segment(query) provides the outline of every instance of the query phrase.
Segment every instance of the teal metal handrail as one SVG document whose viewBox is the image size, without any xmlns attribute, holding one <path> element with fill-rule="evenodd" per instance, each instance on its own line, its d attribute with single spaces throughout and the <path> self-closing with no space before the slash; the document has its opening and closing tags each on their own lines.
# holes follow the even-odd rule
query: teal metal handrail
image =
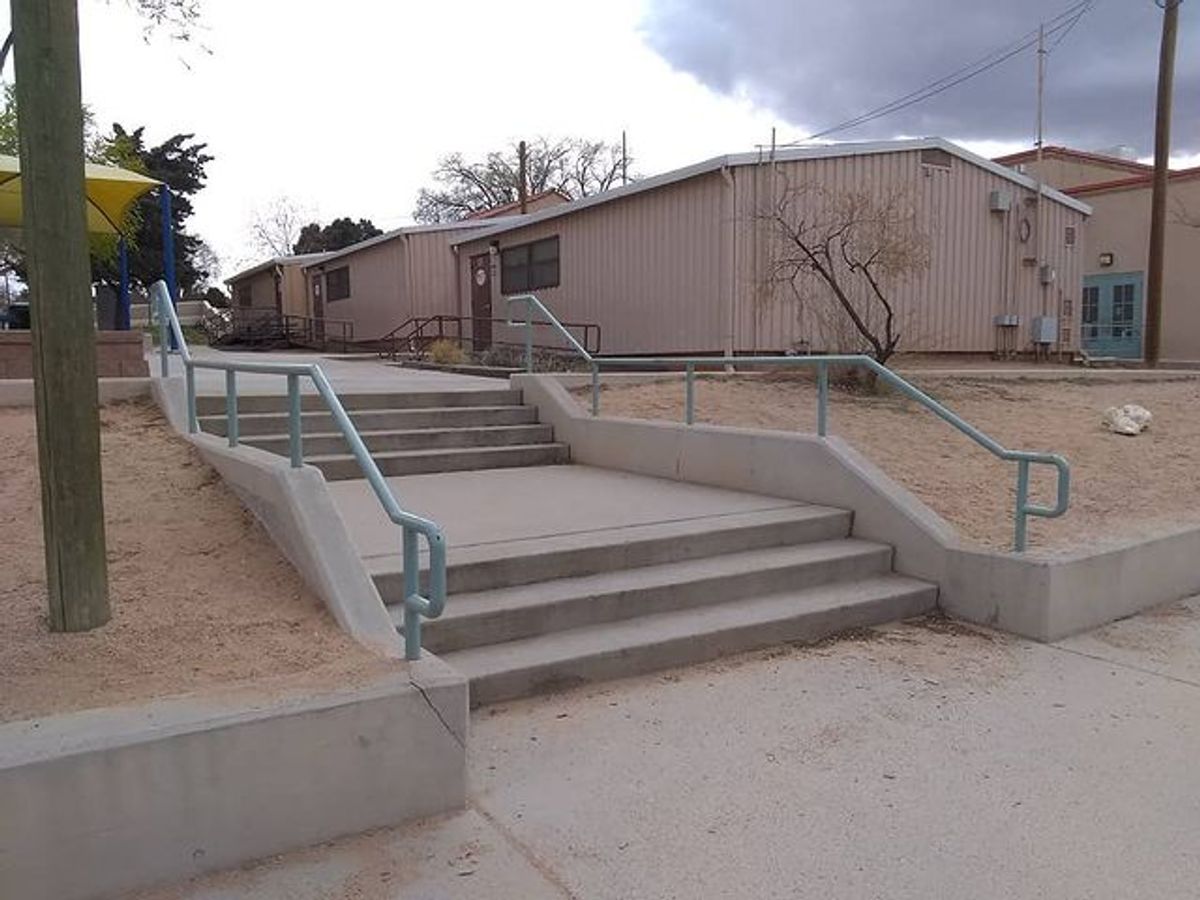
<svg viewBox="0 0 1200 900">
<path fill-rule="evenodd" d="M 161 376 L 165 378 L 170 374 L 169 355 L 178 352 L 184 368 L 187 403 L 187 426 L 190 434 L 199 432 L 196 408 L 195 369 L 224 370 L 228 445 L 237 448 L 239 441 L 237 380 L 238 372 L 284 376 L 287 380 L 289 452 L 291 466 L 298 469 L 303 463 L 300 378 L 308 378 L 324 401 L 364 475 L 390 520 L 402 528 L 404 633 L 406 659 L 415 660 L 420 658 L 422 617 L 436 618 L 443 613 L 446 597 L 446 542 L 440 527 L 434 522 L 406 511 L 401 507 L 319 364 L 277 363 L 194 359 L 191 354 L 165 284 L 159 280 L 151 288 L 152 306 L 159 316 Z M 419 578 L 420 565 L 419 536 L 426 538 L 429 554 L 429 572 L 426 596 L 420 593 Z M 177 348 L 174 352 L 169 347 L 172 337 Z"/>
<path fill-rule="evenodd" d="M 847 366 L 865 369 L 897 391 L 915 401 L 1000 459 L 1017 463 L 1016 500 L 1014 514 L 1014 550 L 1022 553 L 1027 547 L 1027 520 L 1029 516 L 1055 518 L 1063 515 L 1069 507 L 1070 469 L 1068 461 L 1060 454 L 1011 450 L 972 425 L 890 369 L 866 355 L 767 356 L 594 357 L 574 339 L 535 295 L 527 294 L 508 297 L 509 308 L 515 303 L 525 304 L 525 318 L 521 321 L 510 321 L 510 325 L 526 327 L 525 369 L 533 372 L 532 321 L 535 314 L 542 316 L 589 365 L 591 374 L 591 413 L 599 415 L 600 402 L 599 375 L 602 367 L 663 369 L 683 367 L 685 375 L 685 424 L 693 425 L 695 417 L 695 375 L 698 368 L 722 368 L 734 365 L 815 368 L 817 384 L 817 435 L 824 437 L 828 433 L 829 371 L 830 366 Z M 1042 506 L 1029 503 L 1029 475 L 1032 464 L 1052 466 L 1056 472 L 1056 499 L 1054 506 Z"/>
</svg>

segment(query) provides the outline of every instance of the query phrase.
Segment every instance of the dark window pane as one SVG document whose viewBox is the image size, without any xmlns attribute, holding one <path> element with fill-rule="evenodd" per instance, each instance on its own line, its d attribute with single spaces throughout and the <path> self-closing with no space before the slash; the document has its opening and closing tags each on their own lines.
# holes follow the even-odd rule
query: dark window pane
<svg viewBox="0 0 1200 900">
<path fill-rule="evenodd" d="M 557 286 L 559 282 L 559 239 L 554 237 L 505 249 L 501 251 L 501 292 L 506 295 Z"/>
<path fill-rule="evenodd" d="M 348 265 L 331 270 L 326 273 L 326 283 L 327 301 L 332 302 L 350 297 L 350 282 Z"/>
</svg>

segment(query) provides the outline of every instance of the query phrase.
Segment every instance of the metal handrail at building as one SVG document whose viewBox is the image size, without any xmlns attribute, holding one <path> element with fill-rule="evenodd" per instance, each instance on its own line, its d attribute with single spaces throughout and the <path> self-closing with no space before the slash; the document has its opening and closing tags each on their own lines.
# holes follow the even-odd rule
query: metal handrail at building
<svg viewBox="0 0 1200 900">
<path fill-rule="evenodd" d="M 287 363 L 193 358 L 164 283 L 160 281 L 151 286 L 152 305 L 158 317 L 161 376 L 165 378 L 170 375 L 170 355 L 179 355 L 185 375 L 188 433 L 199 433 L 196 405 L 195 370 L 200 369 L 224 371 L 228 445 L 235 448 L 239 445 L 237 377 L 239 373 L 277 375 L 286 378 L 290 464 L 294 469 L 303 466 L 303 448 L 300 380 L 307 377 L 324 403 L 388 518 L 402 529 L 404 634 L 406 659 L 420 659 L 422 618 L 436 618 L 443 613 L 446 597 L 446 542 L 441 528 L 432 521 L 405 510 L 397 500 L 321 367 L 317 364 Z M 427 592 L 421 595 L 419 537 L 424 537 L 428 547 L 429 561 Z"/>
</svg>

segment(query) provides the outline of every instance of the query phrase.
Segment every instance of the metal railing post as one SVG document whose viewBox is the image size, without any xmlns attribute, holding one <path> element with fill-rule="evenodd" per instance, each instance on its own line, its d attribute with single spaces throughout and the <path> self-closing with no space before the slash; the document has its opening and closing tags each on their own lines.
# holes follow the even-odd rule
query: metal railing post
<svg viewBox="0 0 1200 900">
<path fill-rule="evenodd" d="M 1027 537 L 1027 514 L 1029 482 L 1029 460 L 1021 459 L 1018 463 L 1016 498 L 1014 548 L 1018 552 L 1022 552 L 1026 549 Z"/>
<path fill-rule="evenodd" d="M 527 303 L 526 308 L 525 338 L 524 342 L 525 364 L 527 373 L 531 373 L 534 371 L 533 364 L 533 329 L 532 310 L 531 305 Z"/>
<path fill-rule="evenodd" d="M 196 404 L 195 373 L 194 368 L 190 363 L 185 363 L 186 400 L 187 422 L 188 431 L 193 434 L 198 433 L 199 429 Z"/>
<path fill-rule="evenodd" d="M 421 615 L 415 603 L 419 596 L 419 555 L 418 534 L 414 529 L 404 526 L 402 530 L 403 550 L 404 615 L 403 620 L 406 660 L 416 660 L 420 658 L 421 650 Z"/>
<path fill-rule="evenodd" d="M 591 413 L 593 417 L 599 416 L 600 400 L 599 364 L 593 361 L 591 364 Z"/>
<path fill-rule="evenodd" d="M 166 310 L 162 308 L 162 299 L 160 294 L 157 301 L 159 320 L 159 332 L 160 364 L 161 375 L 164 379 L 169 376 L 169 324 Z"/>
<path fill-rule="evenodd" d="M 685 423 L 692 426 L 694 422 L 695 397 L 694 399 L 694 382 L 695 368 L 693 363 L 686 364 L 685 385 Z"/>
<path fill-rule="evenodd" d="M 238 444 L 238 408 L 236 388 L 236 370 L 228 369 L 225 374 L 226 388 L 226 409 L 228 446 L 235 448 Z"/>
<path fill-rule="evenodd" d="M 287 379 L 289 426 L 289 446 L 291 466 L 296 469 L 303 465 L 302 435 L 301 400 L 299 374 L 288 374 Z"/>
<path fill-rule="evenodd" d="M 828 366 L 823 362 L 819 362 L 817 366 L 817 386 L 818 390 L 817 411 L 817 432 L 819 436 L 826 436 L 827 432 L 828 402 Z"/>
</svg>

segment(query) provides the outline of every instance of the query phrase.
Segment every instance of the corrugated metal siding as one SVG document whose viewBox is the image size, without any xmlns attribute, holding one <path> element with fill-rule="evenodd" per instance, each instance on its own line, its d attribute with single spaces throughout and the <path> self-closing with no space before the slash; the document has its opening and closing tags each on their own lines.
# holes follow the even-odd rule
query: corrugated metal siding
<svg viewBox="0 0 1200 900">
<path fill-rule="evenodd" d="M 600 323 L 603 330 L 603 351 L 609 353 L 720 351 L 726 305 L 721 295 L 722 269 L 722 193 L 726 189 L 723 177 L 715 173 L 586 209 L 577 213 L 501 234 L 500 249 L 555 235 L 560 237 L 560 286 L 536 292 L 561 321 Z M 469 257 L 488 250 L 486 239 L 460 247 L 459 274 L 464 305 L 470 307 Z M 504 317 L 504 303 L 494 305 L 494 315 Z M 493 271 L 493 281 L 498 292 L 500 272 Z"/>
<path fill-rule="evenodd" d="M 459 315 L 456 279 L 456 261 L 451 242 L 475 228 L 448 231 L 416 233 L 407 236 L 406 262 L 407 270 L 406 294 L 409 300 L 407 316 L 425 316 L 437 314 Z"/>
<path fill-rule="evenodd" d="M 930 263 L 926 272 L 895 283 L 892 290 L 905 351 L 990 352 L 996 348 L 995 314 L 1012 311 L 1022 316 L 1018 349 L 1027 349 L 1029 318 L 1040 313 L 1057 314 L 1061 295 L 1078 296 L 1083 215 L 1050 200 L 1045 203 L 1045 254 L 1059 274 L 1055 286 L 1040 288 L 1036 266 L 1023 266 L 1020 257 L 1035 254 L 1036 232 L 1025 245 L 1016 240 L 1016 223 L 1022 214 L 1036 224 L 1036 208 L 1024 204 L 1034 193 L 956 157 L 948 169 L 920 165 L 920 151 L 903 152 L 779 163 L 772 192 L 770 164 L 736 169 L 738 200 L 738 315 L 737 346 L 740 351 L 778 351 L 807 342 L 811 349 L 853 349 L 837 346 L 839 336 L 821 323 L 837 317 L 819 313 L 833 301 L 822 283 L 802 285 L 806 299 L 798 300 L 786 285 L 763 284 L 775 253 L 773 227 L 754 213 L 769 210 L 790 186 L 817 185 L 832 195 L 861 190 L 879 198 L 900 189 L 917 212 L 921 228 L 929 237 Z M 1013 196 L 1017 208 L 1009 217 L 989 211 L 989 194 L 996 189 Z M 1065 246 L 1066 226 L 1076 227 L 1076 247 Z"/>
</svg>

